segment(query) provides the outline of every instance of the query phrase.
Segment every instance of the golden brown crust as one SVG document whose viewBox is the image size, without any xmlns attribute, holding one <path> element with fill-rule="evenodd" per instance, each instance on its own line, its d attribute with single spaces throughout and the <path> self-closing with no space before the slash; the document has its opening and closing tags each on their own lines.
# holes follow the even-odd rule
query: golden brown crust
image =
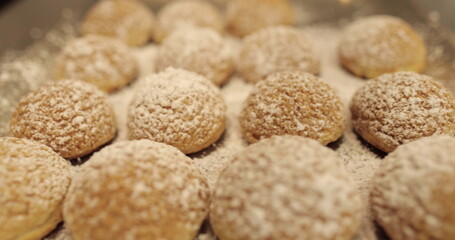
<svg viewBox="0 0 455 240">
<path fill-rule="evenodd" d="M 55 151 L 65 158 L 75 158 L 86 155 L 112 139 L 115 135 L 116 131 L 116 124 L 114 114 L 105 94 L 100 90 L 91 84 L 79 81 L 69 80 L 64 80 L 56 82 L 51 82 L 31 93 L 20 101 L 19 105 L 13 113 L 10 125 L 12 135 L 16 137 L 26 138 L 37 141 L 51 147 Z"/>
<path fill-rule="evenodd" d="M 2 194 L 0 194 L 0 203 L 2 207 L 0 210 L 0 239 L 13 240 L 30 240 L 39 239 L 43 237 L 55 228 L 58 223 L 62 221 L 62 203 L 70 183 L 71 177 L 71 168 L 69 163 L 50 148 L 44 145 L 26 139 L 10 138 L 0 138 L 0 187 Z"/>
<path fill-rule="evenodd" d="M 439 83 L 434 80 L 430 77 L 410 72 L 398 72 L 391 74 L 386 74 L 376 79 L 370 80 L 361 88 L 355 93 L 351 101 L 350 109 L 352 114 L 353 127 L 360 136 L 373 145 L 383 151 L 390 152 L 400 145 L 406 143 L 416 140 L 423 137 L 435 135 L 446 135 L 455 136 L 455 99 L 453 95 Z"/>
<path fill-rule="evenodd" d="M 198 74 L 181 69 L 168 68 L 164 71 L 157 74 L 153 74 L 148 76 L 136 94 L 131 103 L 128 110 L 128 133 L 129 139 L 147 139 L 172 145 L 187 154 L 199 151 L 213 143 L 220 137 L 225 128 L 225 117 L 226 107 L 223 99 L 220 90 L 206 78 Z"/>
<path fill-rule="evenodd" d="M 402 71 L 409 71 L 420 72 L 424 70 L 426 59 L 426 46 L 422 39 L 409 24 L 396 17 L 380 15 L 363 18 L 356 21 L 347 27 L 339 44 L 339 57 L 342 65 L 354 74 L 361 77 L 372 78 L 388 73 Z"/>
<path fill-rule="evenodd" d="M 159 72 L 169 67 L 180 68 L 197 73 L 206 77 L 211 80 L 214 84 L 219 86 L 225 83 L 229 78 L 234 68 L 233 54 L 229 45 L 218 33 L 211 29 L 193 28 L 181 29 L 176 31 L 165 40 L 158 52 L 156 67 Z"/>
<path fill-rule="evenodd" d="M 294 12 L 291 3 L 287 0 L 232 0 L 227 3 L 226 15 L 227 27 L 230 32 L 236 36 L 243 37 L 261 29 L 266 27 L 278 25 L 293 25 L 295 21 Z"/>
<path fill-rule="evenodd" d="M 288 239 L 349 240 L 356 232 L 360 224 L 360 214 L 361 202 L 354 183 L 343 167 L 343 163 L 334 152 L 314 140 L 296 136 L 282 136 L 267 139 L 251 145 L 243 151 L 239 152 L 221 174 L 213 194 L 210 216 L 211 223 L 218 237 L 223 240 L 269 240 Z"/>
<path fill-rule="evenodd" d="M 157 26 L 156 20 L 153 14 L 145 4 L 135 0 L 100 0 L 87 13 L 82 23 L 81 30 L 82 35 L 88 35 L 92 34 L 115 38 L 125 43 L 130 46 L 139 46 L 144 44 L 155 34 Z"/>
<path fill-rule="evenodd" d="M 258 141 L 263 138 L 267 138 L 276 135 L 298 135 L 314 139 L 325 145 L 338 139 L 342 134 L 345 128 L 345 121 L 342 102 L 331 87 L 312 74 L 295 71 L 293 72 L 281 72 L 270 75 L 267 79 L 256 84 L 255 88 L 247 99 L 240 116 L 240 121 L 245 138 L 248 142 L 253 143 Z"/>
<path fill-rule="evenodd" d="M 129 48 L 120 41 L 110 38 L 94 35 L 90 35 L 85 37 L 79 38 L 72 41 L 67 44 L 56 58 L 54 69 L 55 79 L 59 80 L 66 79 L 72 79 L 81 80 L 95 85 L 106 92 L 111 92 L 120 88 L 127 84 L 136 78 L 138 74 L 138 67 L 136 61 Z"/>
<path fill-rule="evenodd" d="M 168 145 L 147 140 L 119 142 L 109 146 L 94 154 L 87 163 L 83 165 L 71 185 L 64 203 L 64 219 L 75 240 L 130 239 L 150 239 L 193 240 L 209 210 L 210 193 L 207 182 L 191 159 L 187 157 L 175 148 Z"/>
<path fill-rule="evenodd" d="M 455 239 L 455 206 L 453 202 L 455 198 L 455 174 L 455 138 L 446 136 L 436 136 L 422 139 L 400 146 L 385 158 L 377 170 L 373 182 L 373 186 L 370 197 L 371 206 L 377 220 L 392 239 L 444 240 L 449 239 Z"/>
<path fill-rule="evenodd" d="M 319 58 L 316 54 L 311 43 L 307 38 L 303 31 L 296 28 L 281 26 L 274 26 L 265 28 L 246 37 L 243 42 L 242 46 L 240 50 L 237 62 L 237 68 L 242 77 L 247 81 L 254 83 L 262 80 L 271 74 L 282 71 L 303 71 L 317 75 L 320 70 L 320 62 Z"/>
<path fill-rule="evenodd" d="M 173 1 L 165 5 L 159 12 L 157 18 L 158 18 L 159 28 L 156 39 L 160 42 L 172 34 L 176 30 L 183 28 L 183 29 L 193 27 L 209 28 L 221 34 L 224 29 L 224 20 L 217 8 L 213 6 L 210 2 L 198 0 L 180 0 L 176 1 Z"/>
</svg>

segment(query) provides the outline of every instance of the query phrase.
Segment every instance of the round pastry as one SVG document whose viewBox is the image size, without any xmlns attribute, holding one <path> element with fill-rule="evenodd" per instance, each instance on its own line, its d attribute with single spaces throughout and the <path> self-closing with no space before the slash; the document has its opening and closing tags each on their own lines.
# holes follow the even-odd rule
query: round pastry
<svg viewBox="0 0 455 240">
<path fill-rule="evenodd" d="M 46 146 L 30 140 L 7 137 L 0 140 L 0 239 L 13 239 L 17 240 L 36 239 L 40 239 L 53 230 L 62 219 L 62 207 L 63 201 L 71 180 L 71 166 L 66 160 L 62 158 L 50 148 Z"/>
<path fill-rule="evenodd" d="M 349 177 L 344 168 L 342 160 L 338 158 L 335 152 L 323 146 L 314 140 L 297 136 L 281 136 L 264 140 L 250 146 L 236 155 L 229 165 L 224 169 L 219 178 L 213 194 L 210 215 L 212 226 L 220 239 L 225 240 L 276 240 L 287 239 L 350 240 L 356 232 L 360 223 L 360 216 L 361 202 L 354 183 Z"/>
<path fill-rule="evenodd" d="M 174 146 L 186 154 L 197 152 L 209 146 L 218 140 L 224 131 L 225 127 L 225 117 L 226 107 L 223 99 L 220 90 L 206 78 L 195 73 L 180 69 L 169 68 L 160 73 L 149 75 L 144 81 L 138 90 L 129 106 L 128 117 L 128 134 L 130 139 L 149 139 L 154 141 L 161 142 Z"/>
<path fill-rule="evenodd" d="M 101 35 L 118 39 L 130 46 L 139 46 L 145 44 L 155 33 L 158 25 L 153 13 L 149 10 L 147 6 L 140 2 L 135 0 L 101 0 L 89 10 L 83 21 L 81 28 L 81 34 L 86 35 L 92 34 Z"/>
<path fill-rule="evenodd" d="M 101 36 L 90 35 L 85 37 L 79 38 L 72 41 L 67 44 L 56 58 L 54 69 L 54 74 L 56 79 L 76 79 L 91 83 L 108 92 L 111 92 L 124 86 L 136 78 L 138 74 L 138 69 L 136 61 L 129 48 L 121 42 L 114 39 Z"/>
<path fill-rule="evenodd" d="M 87 163 L 82 166 L 79 173 L 73 180 L 64 203 L 63 213 L 65 222 L 75 240 L 134 239 L 160 239 L 193 240 L 196 236 L 201 225 L 209 210 L 210 198 L 210 192 L 207 182 L 191 159 L 172 146 L 147 140 L 119 142 L 109 146 L 94 154 Z"/>
<path fill-rule="evenodd" d="M 48 83 L 37 90 L 31 93 L 21 100 L 18 106 L 13 113 L 10 125 L 11 134 L 16 137 L 26 138 L 40 142 L 48 146 L 65 158 L 75 158 L 83 156 L 93 151 L 113 138 L 116 132 L 116 124 L 113 112 L 105 94 L 95 86 L 84 82 L 69 80 L 63 80 L 61 81 Z"/>
<path fill-rule="evenodd" d="M 293 72 L 281 72 L 270 75 L 267 79 L 258 83 L 248 97 L 243 107 L 240 117 L 240 121 L 245 139 L 251 143 L 256 142 L 263 138 L 267 138 L 276 135 L 298 135 L 314 139 L 325 145 L 338 139 L 342 134 L 345 128 L 345 121 L 342 102 L 331 87 L 312 74 L 295 71 Z"/>
<path fill-rule="evenodd" d="M 355 75 L 368 78 L 373 78 L 381 75 L 385 73 L 390 73 L 400 71 L 411 71 L 420 72 L 424 69 L 426 60 L 426 47 L 424 42 L 421 38 L 410 25 L 399 18 L 385 15 L 379 15 L 377 16 L 372 16 L 357 20 L 347 27 L 342 36 L 339 46 L 339 55 L 341 64 Z"/>
<path fill-rule="evenodd" d="M 440 240 L 455 239 L 455 207 L 454 203 L 455 195 L 455 144 L 455 138 L 446 136 L 434 136 L 425 138 L 400 146 L 393 152 L 387 156 L 379 167 L 374 178 L 372 191 L 370 197 L 372 209 L 377 220 L 391 238 L 395 240 L 405 239 L 434 240 Z"/>
<path fill-rule="evenodd" d="M 169 67 L 182 68 L 202 75 L 208 78 L 215 84 L 219 86 L 227 81 L 233 70 L 234 66 L 232 54 L 231 50 L 228 44 L 218 33 L 210 29 L 192 28 L 190 29 L 182 29 L 175 32 L 169 37 L 164 42 L 158 53 L 156 65 L 157 70 L 161 71 Z"/>
<path fill-rule="evenodd" d="M 397 72 L 399 73 L 386 74 L 369 81 L 355 93 L 351 101 L 350 109 L 352 114 L 353 127 L 360 136 L 368 142 L 383 151 L 390 152 L 400 145 L 423 137 L 435 135 L 448 135 L 455 136 L 455 99 L 453 95 L 439 83 L 432 79 L 431 77 L 411 72 Z"/>
<path fill-rule="evenodd" d="M 311 73 L 317 75 L 320 70 L 320 63 L 319 58 L 315 53 L 312 45 L 301 30 L 295 28 L 282 26 L 269 27 L 252 34 L 245 38 L 238 57 L 237 68 L 242 77 L 247 81 L 255 83 L 262 80 L 270 74 L 281 71 L 290 71 L 297 70 Z"/>
<path fill-rule="evenodd" d="M 167 4 L 162 8 L 158 14 L 158 21 L 160 28 L 159 36 L 156 38 L 160 41 L 167 37 L 176 30 L 183 28 L 184 29 L 191 27 L 197 27 L 210 28 L 219 33 L 223 32 L 224 26 L 224 20 L 219 11 L 209 2 L 200 0 L 177 0 L 179 1 L 174 1 Z"/>
<path fill-rule="evenodd" d="M 227 2 L 226 11 L 226 15 L 227 27 L 230 32 L 236 36 L 243 37 L 265 27 L 279 25 L 293 25 L 295 20 L 294 13 L 292 6 L 288 0 L 232 0 Z"/>
</svg>

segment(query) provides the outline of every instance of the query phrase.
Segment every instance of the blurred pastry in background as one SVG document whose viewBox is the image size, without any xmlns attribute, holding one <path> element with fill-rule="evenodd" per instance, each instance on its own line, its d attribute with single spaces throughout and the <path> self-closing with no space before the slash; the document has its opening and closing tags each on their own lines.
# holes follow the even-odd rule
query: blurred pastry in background
<svg viewBox="0 0 455 240">
<path fill-rule="evenodd" d="M 400 71 L 407 71 L 422 72 L 425 67 L 426 57 L 426 48 L 425 43 L 419 34 L 407 23 L 400 18 L 386 15 L 377 15 L 359 19 L 346 27 L 339 44 L 339 56 L 341 64 L 352 73 L 357 76 L 368 78 L 374 78 L 386 73 L 390 73 Z"/>
<path fill-rule="evenodd" d="M 78 79 L 92 84 L 107 92 L 111 92 L 121 88 L 136 78 L 138 74 L 138 67 L 135 59 L 128 46 L 118 40 L 101 36 L 93 35 L 89 35 L 84 37 L 78 38 L 71 41 L 65 46 L 55 60 L 54 73 L 55 79 L 59 80 L 64 79 Z"/>
<path fill-rule="evenodd" d="M 155 36 L 157 28 L 157 22 L 153 13 L 146 5 L 136 0 L 100 0 L 87 13 L 82 23 L 81 30 L 82 35 L 95 34 L 115 38 L 125 43 L 130 46 L 142 46 Z"/>
<path fill-rule="evenodd" d="M 160 42 L 177 30 L 181 28 L 201 27 L 210 28 L 221 34 L 224 30 L 224 19 L 219 10 L 208 1 L 196 0 L 176 0 L 164 5 L 157 15 L 159 26 L 159 30 L 156 35 L 157 36 L 156 40 Z"/>
<path fill-rule="evenodd" d="M 228 43 L 220 34 L 213 30 L 208 28 L 189 28 L 177 30 L 166 39 L 158 51 L 156 63 L 157 71 L 161 71 L 169 67 L 180 68 L 195 72 L 206 77 L 218 86 L 224 84 L 229 78 L 234 69 L 233 53 Z"/>
<path fill-rule="evenodd" d="M 296 28 L 284 26 L 272 26 L 260 30 L 250 35 L 245 38 L 239 52 L 236 64 L 237 69 L 241 76 L 247 81 L 253 83 L 263 80 L 269 75 L 276 72 L 285 71 L 302 71 L 317 75 L 320 70 L 320 63 L 319 56 L 316 54 L 313 46 L 302 30 Z"/>
<path fill-rule="evenodd" d="M 230 33 L 239 37 L 243 37 L 252 33 L 265 27 L 277 25 L 293 25 L 295 21 L 294 11 L 291 3 L 287 0 L 232 0 L 227 2 L 226 9 L 226 14 L 227 28 Z"/>
</svg>

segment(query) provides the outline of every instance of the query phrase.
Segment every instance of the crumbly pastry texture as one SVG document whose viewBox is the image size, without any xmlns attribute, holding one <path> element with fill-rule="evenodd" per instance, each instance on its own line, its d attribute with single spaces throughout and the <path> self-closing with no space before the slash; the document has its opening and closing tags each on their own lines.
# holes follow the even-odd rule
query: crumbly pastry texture
<svg viewBox="0 0 455 240">
<path fill-rule="evenodd" d="M 71 185 L 64 203 L 64 219 L 75 240 L 92 239 L 150 239 L 191 240 L 195 237 L 209 209 L 210 193 L 207 182 L 192 161 L 182 153 L 172 146 L 147 140 L 134 140 L 115 143 L 94 154 L 87 163 L 82 166 L 79 173 Z"/>
<path fill-rule="evenodd" d="M 200 0 L 179 0 L 177 1 L 173 1 L 165 5 L 160 11 L 157 16 L 159 27 L 159 36 L 157 37 L 158 41 L 161 41 L 170 35 L 175 31 L 179 29 L 183 29 L 195 27 L 209 28 L 219 33 L 222 33 L 224 29 L 224 20 L 218 9 L 209 2 Z"/>
<path fill-rule="evenodd" d="M 268 139 L 252 145 L 237 154 L 231 162 L 220 175 L 213 195 L 210 216 L 213 228 L 219 237 L 224 240 L 297 239 L 318 239 L 322 240 L 337 239 L 351 239 L 357 230 L 360 222 L 360 200 L 354 183 L 349 177 L 336 153 L 314 140 L 296 136 L 282 136 Z"/>
<path fill-rule="evenodd" d="M 323 82 L 317 77 L 311 74 L 297 71 L 291 71 L 289 72 L 281 72 L 273 74 L 263 81 L 257 83 L 245 102 L 243 109 L 240 115 L 240 121 L 245 139 L 251 143 L 256 142 L 263 138 L 267 138 L 276 135 L 298 135 L 314 139 L 325 145 L 338 139 L 342 134 L 345 128 L 345 119 L 341 100 L 336 93 L 327 83 Z"/>
<path fill-rule="evenodd" d="M 124 86 L 136 78 L 138 74 L 138 69 L 136 61 L 129 48 L 120 41 L 110 38 L 93 35 L 78 38 L 68 43 L 57 57 L 55 62 L 54 73 L 56 79 L 73 79 L 85 81 L 95 85 L 107 92 L 111 92 Z"/>
<path fill-rule="evenodd" d="M 237 63 L 237 68 L 239 72 L 246 81 L 255 83 L 262 80 L 272 73 L 283 71 L 299 70 L 314 74 L 318 74 L 320 70 L 320 62 L 319 58 L 315 52 L 311 43 L 307 38 L 304 32 L 296 28 L 284 26 L 275 26 L 263 29 L 250 35 L 244 39 L 243 44 L 239 52 Z"/>
<path fill-rule="evenodd" d="M 455 239 L 455 207 L 453 203 L 455 198 L 455 167 L 455 138 L 446 136 L 435 136 L 418 140 L 401 146 L 387 156 L 379 167 L 374 178 L 371 196 L 371 205 L 377 220 L 392 239 L 440 240 Z"/>
<path fill-rule="evenodd" d="M 16 239 L 20 240 L 33 239 L 40 239 L 55 228 L 62 219 L 62 215 L 61 210 L 63 201 L 71 180 L 71 166 L 66 160 L 62 158 L 50 148 L 46 146 L 30 140 L 8 137 L 0 138 L 0 239 Z"/>
<path fill-rule="evenodd" d="M 435 135 L 446 135 L 455 136 L 455 99 L 453 95 L 439 83 L 428 76 L 410 72 L 397 72 L 399 73 L 387 74 L 368 82 L 355 93 L 352 99 L 350 107 L 352 115 L 353 125 L 357 133 L 374 146 L 386 152 L 390 152 L 400 145 L 406 143 L 416 140 L 423 137 Z"/>
<path fill-rule="evenodd" d="M 294 11 L 291 3 L 287 0 L 232 0 L 227 3 L 226 10 L 227 29 L 233 34 L 240 37 L 244 37 L 252 33 L 268 26 L 285 25 L 293 25 L 295 21 Z"/>
<path fill-rule="evenodd" d="M 212 29 L 204 28 L 193 28 L 189 28 L 181 29 L 176 31 L 164 41 L 158 53 L 156 65 L 157 70 L 161 71 L 169 67 L 181 68 L 201 74 L 211 80 L 214 84 L 219 85 L 224 84 L 231 74 L 234 68 L 234 62 L 231 48 L 227 41 L 220 35 Z"/>
<path fill-rule="evenodd" d="M 157 74 L 149 75 L 140 86 L 129 107 L 128 114 L 128 133 L 129 139 L 149 139 L 154 141 L 166 143 L 176 147 L 184 153 L 191 153 L 199 151 L 213 144 L 223 134 L 225 127 L 225 122 L 226 106 L 219 89 L 206 78 L 195 73 L 180 69 L 169 68 Z"/>
<path fill-rule="evenodd" d="M 82 35 L 88 35 L 92 34 L 101 35 L 118 39 L 130 46 L 140 46 L 144 44 L 155 35 L 158 24 L 153 13 L 149 10 L 147 6 L 139 1 L 135 0 L 101 0 L 89 10 L 82 23 L 81 28 Z"/>
<path fill-rule="evenodd" d="M 426 47 L 424 42 L 415 30 L 410 25 L 399 18 L 385 15 L 378 15 L 364 18 L 356 21 L 349 25 L 344 32 L 339 44 L 339 53 L 341 64 L 356 75 L 368 78 L 373 78 L 385 73 L 401 71 L 411 71 L 420 72 L 424 69 L 426 60 Z"/>
<path fill-rule="evenodd" d="M 10 125 L 10 131 L 13 136 L 22 138 L 26 138 L 37 141 L 51 147 L 55 151 L 65 158 L 75 158 L 88 154 L 113 138 L 116 132 L 116 125 L 114 114 L 105 94 L 95 86 L 85 82 L 70 80 L 63 80 L 56 82 L 50 82 L 23 98 L 13 113 Z"/>
</svg>

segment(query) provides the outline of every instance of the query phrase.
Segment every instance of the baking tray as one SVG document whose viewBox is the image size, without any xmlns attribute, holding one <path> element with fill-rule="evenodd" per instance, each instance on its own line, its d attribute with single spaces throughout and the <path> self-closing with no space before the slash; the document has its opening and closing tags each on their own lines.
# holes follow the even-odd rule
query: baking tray
<svg viewBox="0 0 455 240">
<path fill-rule="evenodd" d="M 343 27 L 354 19 L 373 14 L 388 14 L 398 16 L 412 24 L 424 38 L 428 46 L 428 63 L 425 73 L 439 80 L 455 93 L 455 42 L 453 32 L 455 28 L 454 17 L 446 10 L 455 3 L 449 0 L 431 4 L 432 10 L 427 10 L 429 0 L 400 1 L 396 0 L 293 0 L 298 18 L 298 26 L 305 31 L 321 56 L 322 66 L 321 78 L 330 84 L 337 90 L 346 106 L 350 99 L 354 91 L 365 83 L 364 79 L 356 78 L 339 66 L 336 54 L 337 42 Z M 0 136 L 8 135 L 7 126 L 11 111 L 16 105 L 21 97 L 50 79 L 50 73 L 54 56 L 66 42 L 78 35 L 78 23 L 86 10 L 96 1 L 92 0 L 22 0 L 13 2 L 0 10 L 0 96 Z M 252 87 L 234 74 L 230 82 L 222 87 L 222 93 L 228 105 L 228 120 L 226 132 L 218 142 L 204 151 L 190 155 L 206 176 L 213 189 L 217 175 L 229 161 L 236 152 L 247 146 L 242 138 L 237 118 L 243 102 Z M 365 142 L 354 133 L 348 123 L 348 127 L 342 138 L 328 146 L 336 151 L 345 163 L 347 169 L 358 185 L 359 190 L 366 201 L 368 194 L 370 180 L 375 169 L 385 155 Z M 119 124 L 119 132 L 115 141 L 126 140 L 126 117 L 124 113 L 137 83 L 133 83 L 128 87 L 110 95 L 109 99 L 114 105 Z M 154 71 L 153 60 L 158 46 L 152 43 L 133 51 L 138 59 L 142 76 Z M 354 239 L 363 240 L 387 239 L 384 233 L 373 223 L 367 207 L 364 211 L 365 217 L 361 229 Z M 65 228 L 61 225 L 45 239 L 71 240 L 70 236 Z M 207 220 L 201 228 L 200 240 L 210 240 L 215 239 Z M 162 3 L 157 3 L 153 0 L 144 0 L 156 11 Z M 237 39 L 227 37 L 234 48 L 240 43 Z M 88 158 L 73 160 L 75 168 Z M 226 0 L 213 0 L 221 9 Z M 346 107 L 346 115 L 350 115 Z"/>
</svg>

